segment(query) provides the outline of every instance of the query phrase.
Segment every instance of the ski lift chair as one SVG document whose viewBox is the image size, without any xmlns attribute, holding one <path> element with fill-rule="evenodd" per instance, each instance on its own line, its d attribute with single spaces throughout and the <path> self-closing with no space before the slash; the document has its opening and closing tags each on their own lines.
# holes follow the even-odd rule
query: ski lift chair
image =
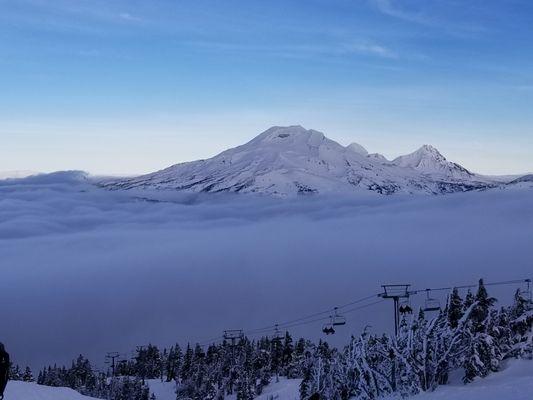
<svg viewBox="0 0 533 400">
<path fill-rule="evenodd" d="M 333 326 L 341 326 L 346 324 L 346 318 L 338 313 L 338 309 L 336 306 L 334 309 L 334 314 L 331 319 L 332 319 L 331 324 Z"/>
<path fill-rule="evenodd" d="M 440 311 L 441 307 L 440 308 L 440 303 L 437 299 L 433 298 L 430 297 L 430 289 L 426 289 L 426 295 L 425 306 L 423 310 L 426 312 L 429 312 Z"/>
<path fill-rule="evenodd" d="M 334 318 L 335 316 L 333 315 L 329 317 L 330 319 L 331 320 L 327 323 L 323 325 L 323 327 L 322 331 L 327 335 L 334 334 L 335 332 L 334 325 L 335 320 Z"/>
<path fill-rule="evenodd" d="M 528 306 L 531 307 L 533 306 L 532 294 L 531 283 L 531 279 L 527 279 L 525 280 L 526 284 L 526 288 L 520 291 L 521 294 L 523 298 L 527 300 Z"/>
<path fill-rule="evenodd" d="M 276 340 L 279 341 L 283 339 L 285 335 L 282 333 L 277 324 L 275 326 L 274 332 L 272 336 L 272 340 Z"/>
<path fill-rule="evenodd" d="M 322 330 L 326 335 L 335 334 L 335 329 L 334 329 L 332 324 L 330 323 L 324 325 Z"/>
<path fill-rule="evenodd" d="M 399 312 L 402 314 L 412 314 L 413 312 L 413 310 L 408 299 L 404 300 L 401 301 L 399 308 Z"/>
</svg>

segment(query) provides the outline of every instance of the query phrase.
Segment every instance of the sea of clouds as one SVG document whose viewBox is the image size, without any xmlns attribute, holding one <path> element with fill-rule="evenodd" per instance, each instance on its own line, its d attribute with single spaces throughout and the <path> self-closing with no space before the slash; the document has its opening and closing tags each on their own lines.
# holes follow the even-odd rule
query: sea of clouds
<svg viewBox="0 0 533 400">
<path fill-rule="evenodd" d="M 123 192 L 102 190 L 81 172 L 64 172 L 0 182 L 0 341 L 5 343 L 15 362 L 39 367 L 47 363 L 67 363 L 81 351 L 101 366 L 105 351 L 125 352 L 149 342 L 164 345 L 202 341 L 219 335 L 223 329 L 252 329 L 300 317 L 379 292 L 382 283 L 409 283 L 418 288 L 474 283 L 481 277 L 490 282 L 533 276 L 533 190 L 493 191 L 442 196 L 408 196 L 306 197 L 298 199 L 276 199 L 243 195 L 189 195 L 167 192 Z M 368 324 L 376 333 L 392 329 L 392 305 L 385 302 L 347 315 L 349 321 L 331 341 L 340 345 Z M 290 329 L 294 336 L 321 338 L 320 321 Z M 490 288 L 505 304 L 516 287 Z M 422 304 L 423 295 L 412 298 L 414 306 Z"/>
</svg>

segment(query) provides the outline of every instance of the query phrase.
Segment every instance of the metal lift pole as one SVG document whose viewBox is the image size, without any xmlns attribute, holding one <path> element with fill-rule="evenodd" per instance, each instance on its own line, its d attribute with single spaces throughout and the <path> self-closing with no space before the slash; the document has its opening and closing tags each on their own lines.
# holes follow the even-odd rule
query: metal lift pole
<svg viewBox="0 0 533 400">
<path fill-rule="evenodd" d="M 115 363 L 115 359 L 119 358 L 119 353 L 117 352 L 107 352 L 105 358 L 107 363 L 111 365 L 112 373 L 113 378 L 115 375 L 116 364 Z"/>
<path fill-rule="evenodd" d="M 413 293 L 409 291 L 410 284 L 388 284 L 386 285 L 382 285 L 383 291 L 379 296 L 385 299 L 392 299 L 394 306 L 394 320 L 395 336 L 397 336 L 399 332 L 400 315 L 399 306 L 399 302 L 400 298 L 408 298 Z"/>
<path fill-rule="evenodd" d="M 399 328 L 399 297 L 395 296 L 396 297 L 393 297 L 394 308 L 395 320 L 395 336 L 399 335 L 398 334 Z"/>
</svg>

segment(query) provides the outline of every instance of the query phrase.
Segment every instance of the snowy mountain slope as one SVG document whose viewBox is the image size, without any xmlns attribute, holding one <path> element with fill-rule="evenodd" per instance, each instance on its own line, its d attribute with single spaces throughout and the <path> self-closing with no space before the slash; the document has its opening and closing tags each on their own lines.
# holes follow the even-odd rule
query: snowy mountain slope
<svg viewBox="0 0 533 400">
<path fill-rule="evenodd" d="M 385 159 L 387 158 L 381 154 L 377 153 L 370 153 L 372 154 L 368 154 L 367 157 L 379 163 L 389 163 L 389 160 Z"/>
<path fill-rule="evenodd" d="M 52 387 L 44 386 L 33 383 L 18 381 L 10 381 L 7 386 L 4 395 L 5 400 L 95 400 L 92 397 L 84 396 L 77 392 L 69 388 L 59 387 Z"/>
<path fill-rule="evenodd" d="M 368 155 L 368 152 L 364 147 L 357 143 L 352 143 L 345 148 L 349 151 L 351 151 L 361 155 L 366 156 Z"/>
<path fill-rule="evenodd" d="M 389 163 L 380 155 L 367 155 L 366 149 L 356 143 L 345 147 L 314 130 L 307 130 L 300 126 L 272 127 L 245 144 L 225 151 L 210 159 L 178 164 L 157 172 L 133 178 L 104 181 L 102 186 L 112 189 L 169 189 L 196 192 L 227 192 L 256 193 L 283 196 L 314 193 L 332 193 L 372 191 L 381 194 L 404 193 L 417 193 L 436 194 L 483 189 L 494 186 L 490 180 L 479 178 L 456 164 L 449 162 L 432 147 L 426 146 L 412 154 Z"/>
<path fill-rule="evenodd" d="M 533 174 L 527 174 L 529 175 L 525 175 L 511 181 L 509 184 L 529 183 L 533 183 Z"/>
<path fill-rule="evenodd" d="M 423 145 L 421 148 L 410 154 L 398 157 L 392 161 L 392 164 L 402 167 L 412 168 L 424 174 L 435 176 L 441 176 L 444 178 L 467 179 L 473 177 L 473 174 L 458 164 L 446 160 L 446 159 L 437 149 L 430 145 Z"/>
</svg>

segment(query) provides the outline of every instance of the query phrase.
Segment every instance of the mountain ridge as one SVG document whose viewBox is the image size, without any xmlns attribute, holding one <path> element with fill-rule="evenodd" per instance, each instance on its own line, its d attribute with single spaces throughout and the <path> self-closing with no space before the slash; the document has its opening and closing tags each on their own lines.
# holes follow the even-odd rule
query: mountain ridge
<svg viewBox="0 0 533 400">
<path fill-rule="evenodd" d="M 425 145 L 414 152 L 389 161 L 379 154 L 371 154 L 361 145 L 353 143 L 345 147 L 318 131 L 295 125 L 286 127 L 273 126 L 242 145 L 228 149 L 211 158 L 177 164 L 153 173 L 131 178 L 107 181 L 101 185 L 109 189 L 159 189 L 198 192 L 225 192 L 265 194 L 284 197 L 304 194 L 372 191 L 381 194 L 408 193 L 438 194 L 486 189 L 496 185 L 490 179 L 474 174 L 458 164 L 449 161 L 433 146 Z"/>
</svg>

